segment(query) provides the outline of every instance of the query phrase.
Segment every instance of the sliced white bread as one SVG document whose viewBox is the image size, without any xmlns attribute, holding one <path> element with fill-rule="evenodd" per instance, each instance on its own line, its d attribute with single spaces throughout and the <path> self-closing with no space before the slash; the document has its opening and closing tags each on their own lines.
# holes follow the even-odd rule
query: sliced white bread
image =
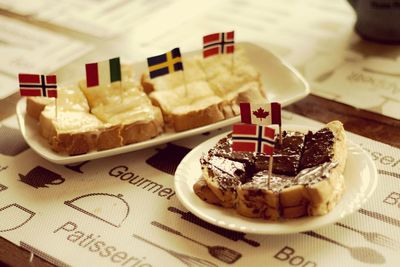
<svg viewBox="0 0 400 267">
<path fill-rule="evenodd" d="M 67 110 L 59 111 L 56 118 L 54 105 L 48 105 L 42 113 L 40 119 L 41 134 L 47 138 L 52 149 L 57 152 L 62 153 L 66 153 L 69 155 L 75 155 L 87 153 L 93 150 L 101 150 L 119 146 L 121 145 L 121 141 L 114 137 L 118 135 L 120 129 L 112 127 L 107 127 L 93 115 L 87 112 L 81 111 L 69 111 Z"/>
<path fill-rule="evenodd" d="M 232 115 L 238 115 L 238 103 L 243 102 L 249 102 L 262 101 L 266 99 L 266 93 L 261 81 L 261 75 L 254 67 L 249 60 L 244 50 L 238 45 L 234 54 L 223 54 L 207 58 L 202 61 L 202 69 L 205 70 L 208 83 L 217 96 L 220 96 L 232 110 Z M 226 115 L 229 117 L 229 111 Z"/>
<path fill-rule="evenodd" d="M 47 105 L 52 103 L 57 100 L 53 98 L 41 97 L 27 97 L 27 103 L 26 110 L 27 114 L 37 120 L 39 120 L 40 115 Z M 75 92 L 68 89 L 68 87 L 77 87 L 75 86 L 62 87 L 62 88 L 58 90 L 59 97 L 58 101 L 60 106 L 68 106 L 67 103 L 63 104 L 63 101 L 69 101 L 77 97 L 82 97 L 79 99 L 73 100 L 75 103 L 75 108 L 80 105 L 84 106 L 85 110 L 89 111 L 88 104 L 84 96 L 80 94 L 73 97 L 73 98 L 62 96 L 68 94 L 75 94 Z M 140 87 L 139 86 L 138 82 L 134 80 L 134 74 L 132 65 L 126 64 L 121 65 L 121 70 L 122 84 L 124 88 Z M 79 81 L 83 84 L 87 81 Z"/>
<path fill-rule="evenodd" d="M 121 68 L 122 81 L 105 88 L 96 87 L 86 88 L 86 81 L 79 82 L 81 89 L 77 85 L 58 88 L 58 96 L 57 100 L 40 97 L 31 97 L 27 99 L 27 113 L 31 116 L 39 119 L 41 134 L 49 141 L 51 148 L 57 152 L 73 155 L 86 153 L 92 150 L 104 150 L 149 139 L 157 135 L 163 131 L 163 119 L 160 109 L 152 105 L 150 100 L 143 91 L 139 83 L 134 81 L 132 67 L 124 64 Z"/>
<path fill-rule="evenodd" d="M 54 102 L 47 105 L 41 113 L 40 118 L 40 129 L 42 136 L 48 139 L 51 148 L 57 152 L 72 155 L 83 154 L 93 150 L 102 150 L 122 145 L 122 141 L 119 135 L 119 129 L 110 125 L 105 124 L 95 116 L 89 113 L 89 107 L 85 97 L 76 85 L 58 89 L 57 108 Z"/>
<path fill-rule="evenodd" d="M 167 75 L 161 76 L 151 79 L 148 72 L 143 73 L 141 78 L 141 82 L 145 92 L 149 94 L 154 91 L 159 91 L 170 90 L 181 86 L 185 83 L 190 83 L 196 81 L 206 81 L 206 76 L 202 64 L 202 58 L 199 56 L 194 56 L 190 57 L 184 57 L 182 61 L 184 68 L 184 73 L 181 71 L 171 73 Z"/>
<path fill-rule="evenodd" d="M 168 90 L 153 91 L 149 96 L 155 105 L 161 108 L 168 130 L 178 131 L 177 132 L 213 123 L 224 119 L 225 117 L 222 110 L 222 99 L 214 94 L 205 81 L 196 81 Z"/>
<path fill-rule="evenodd" d="M 99 87 L 101 86 L 87 88 L 85 82 L 80 82 L 80 86 L 88 101 L 90 108 L 90 112 L 104 123 L 121 128 L 120 133 L 122 140 L 122 145 L 125 145 L 142 141 L 147 140 L 160 134 L 163 130 L 164 124 L 162 114 L 158 107 L 153 106 L 147 95 L 143 91 L 140 85 L 123 81 L 114 83 L 109 86 Z"/>
<path fill-rule="evenodd" d="M 183 58 L 184 71 L 175 72 L 170 74 L 151 79 L 147 73 L 143 73 L 141 81 L 145 92 L 149 94 L 153 102 L 161 108 L 168 126 L 176 131 L 180 131 L 208 124 L 217 121 L 239 115 L 239 102 L 262 101 L 266 99 L 265 91 L 262 85 L 259 72 L 253 67 L 245 54 L 244 50 L 238 46 L 237 51 L 234 55 L 234 61 L 232 61 L 232 55 L 218 55 L 204 59 L 200 56 L 189 56 Z M 193 89 L 194 86 L 198 90 L 204 90 L 208 98 L 191 96 Z M 170 120 L 177 119 L 176 123 Z M 186 102 L 183 98 L 189 98 Z M 235 62 L 232 69 L 232 62 Z M 176 93 L 178 96 L 171 96 Z M 188 91 L 183 94 L 181 92 Z M 171 111 L 175 108 L 175 112 Z M 214 121 L 212 117 L 216 118 Z"/>
<path fill-rule="evenodd" d="M 26 113 L 33 118 L 37 120 L 39 120 L 41 112 L 44 110 L 47 105 L 54 102 L 55 100 L 54 98 L 40 97 L 27 97 L 26 104 Z"/>
</svg>

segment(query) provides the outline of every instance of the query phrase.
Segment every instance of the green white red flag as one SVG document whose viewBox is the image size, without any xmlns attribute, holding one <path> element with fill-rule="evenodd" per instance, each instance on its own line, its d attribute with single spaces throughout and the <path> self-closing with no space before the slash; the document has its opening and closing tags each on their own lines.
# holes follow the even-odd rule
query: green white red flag
<svg viewBox="0 0 400 267">
<path fill-rule="evenodd" d="M 106 86 L 112 83 L 117 81 L 121 81 L 121 75 L 120 58 L 115 58 L 97 63 L 92 63 L 86 64 L 86 75 L 87 87 Z"/>
</svg>

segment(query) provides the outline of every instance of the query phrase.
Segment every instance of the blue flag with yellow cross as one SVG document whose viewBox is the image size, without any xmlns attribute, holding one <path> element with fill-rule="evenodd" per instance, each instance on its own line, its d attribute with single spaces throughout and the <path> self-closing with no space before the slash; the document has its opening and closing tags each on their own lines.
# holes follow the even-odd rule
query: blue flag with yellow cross
<svg viewBox="0 0 400 267">
<path fill-rule="evenodd" d="M 183 71 L 183 67 L 181 55 L 180 50 L 179 48 L 175 48 L 166 53 L 156 56 L 147 58 L 148 65 L 150 76 L 151 78 L 155 78 L 163 75 L 175 72 L 181 70 Z"/>
</svg>

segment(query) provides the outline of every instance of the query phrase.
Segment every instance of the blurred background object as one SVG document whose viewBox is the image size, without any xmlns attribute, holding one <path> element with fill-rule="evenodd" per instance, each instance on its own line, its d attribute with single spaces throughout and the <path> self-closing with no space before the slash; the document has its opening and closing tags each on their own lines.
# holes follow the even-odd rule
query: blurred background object
<svg viewBox="0 0 400 267">
<path fill-rule="evenodd" d="M 394 44 L 400 44 L 400 25 L 399 21 L 400 15 L 400 2 L 396 0 L 365 0 L 361 1 L 357 0 L 348 0 L 356 12 L 357 18 L 355 28 L 358 34 L 364 38 L 376 42 Z"/>
<path fill-rule="evenodd" d="M 33 1 L 23 0 L 8 1 L 0 0 L 0 55 L 2 59 L 0 66 L 0 100 L 17 92 L 16 76 L 18 72 L 56 73 L 59 84 L 70 83 L 82 78 L 84 74 L 84 63 L 95 62 L 114 57 L 121 57 L 122 63 L 143 61 L 150 55 L 164 52 L 178 45 L 183 53 L 200 49 L 202 36 L 214 32 L 223 32 L 235 30 L 237 41 L 253 42 L 268 49 L 277 54 L 300 70 L 311 84 L 312 93 L 319 96 L 394 118 L 399 119 L 400 81 L 398 74 L 400 69 L 400 47 L 374 43 L 361 39 L 354 29 L 357 17 L 353 9 L 347 0 L 328 1 L 318 0 L 292 0 L 282 1 L 234 0 L 230 1 L 160 0 L 151 1 L 137 0 L 133 1 L 119 0 L 62 0 L 58 1 L 42 0 Z M 361 96 L 368 96 L 367 101 L 359 101 Z"/>
</svg>

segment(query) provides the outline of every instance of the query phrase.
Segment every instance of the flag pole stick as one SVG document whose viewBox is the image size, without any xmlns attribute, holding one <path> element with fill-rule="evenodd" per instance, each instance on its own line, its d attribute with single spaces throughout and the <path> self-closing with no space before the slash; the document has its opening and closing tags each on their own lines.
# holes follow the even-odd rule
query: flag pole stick
<svg viewBox="0 0 400 267">
<path fill-rule="evenodd" d="M 120 101 L 121 99 L 120 103 L 122 104 L 124 101 L 124 88 L 122 86 L 122 81 L 118 81 L 119 85 L 119 87 L 121 94 L 121 98 Z"/>
<path fill-rule="evenodd" d="M 58 122 L 58 106 L 57 101 L 58 103 L 57 98 L 55 98 L 55 110 L 56 118 L 56 122 Z"/>
<path fill-rule="evenodd" d="M 208 76 L 205 68 L 203 64 L 201 62 L 200 64 L 201 68 L 205 75 L 205 78 L 208 84 L 209 80 L 208 82 Z M 207 59 L 203 58 L 203 62 L 205 62 L 205 60 Z"/>
<path fill-rule="evenodd" d="M 188 89 L 185 76 L 184 71 L 182 70 L 183 84 L 184 82 L 185 92 L 185 97 L 189 96 L 188 95 Z"/>
<path fill-rule="evenodd" d="M 231 73 L 233 77 L 234 74 L 234 53 L 232 53 L 231 60 Z"/>
<path fill-rule="evenodd" d="M 58 96 L 60 95 L 59 92 L 60 92 L 59 88 L 56 88 L 57 92 L 56 90 L 57 94 L 57 97 L 54 98 L 54 103 L 56 107 L 56 122 L 58 122 Z"/>
<path fill-rule="evenodd" d="M 273 155 L 271 154 L 269 158 L 269 168 L 268 183 L 268 188 L 270 188 L 270 181 L 272 176 L 273 162 Z"/>
</svg>

